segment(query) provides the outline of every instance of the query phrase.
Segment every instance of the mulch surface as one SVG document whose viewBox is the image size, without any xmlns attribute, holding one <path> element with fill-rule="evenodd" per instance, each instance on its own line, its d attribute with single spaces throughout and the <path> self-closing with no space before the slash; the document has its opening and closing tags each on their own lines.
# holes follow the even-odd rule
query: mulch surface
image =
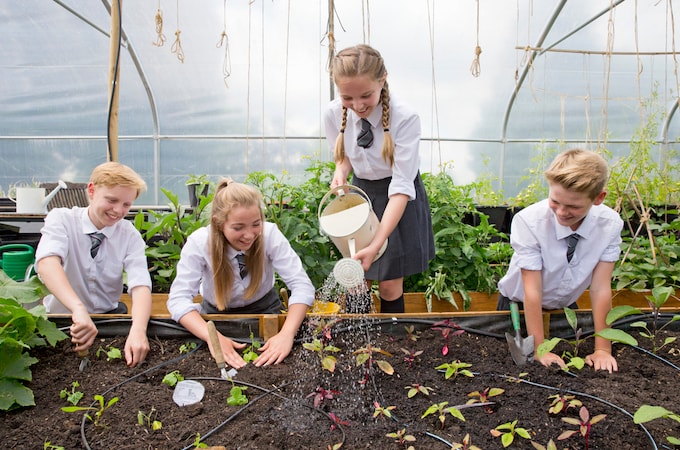
<svg viewBox="0 0 680 450">
<path fill-rule="evenodd" d="M 34 392 L 36 406 L 1 414 L 0 437 L 4 449 L 42 449 L 45 442 L 68 449 L 192 449 L 198 435 L 209 446 L 223 446 L 229 449 L 327 449 L 342 442 L 342 448 L 404 449 L 408 447 L 385 435 L 403 430 L 416 439 L 410 443 L 415 449 L 448 449 L 467 435 L 479 449 L 503 449 L 501 438 L 492 436 L 491 429 L 511 422 L 527 430 L 532 440 L 546 447 L 552 438 L 560 449 L 602 449 L 635 450 L 665 448 L 667 435 L 680 437 L 680 428 L 674 420 L 656 420 L 640 426 L 633 423 L 632 414 L 643 404 L 662 406 L 676 413 L 680 412 L 680 370 L 635 348 L 614 344 L 620 371 L 610 374 L 586 367 L 570 375 L 559 370 L 534 364 L 518 367 L 512 361 L 505 339 L 468 332 L 448 338 L 448 354 L 443 354 L 444 339 L 441 331 L 424 324 L 415 324 L 415 334 L 406 333 L 407 322 L 381 324 L 357 320 L 335 323 L 328 344 L 338 347 L 335 372 L 323 371 L 319 355 L 296 344 L 290 356 L 280 365 L 263 368 L 247 365 L 234 378 L 234 385 L 244 387 L 249 403 L 244 406 L 227 406 L 231 383 L 222 379 L 206 345 L 199 345 L 195 351 L 181 355 L 179 349 L 192 338 L 151 339 L 152 351 L 142 368 L 129 369 L 121 360 L 106 361 L 104 354 L 97 358 L 91 350 L 92 365 L 82 373 L 70 342 L 30 352 L 40 361 L 32 367 L 33 381 L 28 385 Z M 570 408 L 560 414 L 548 413 L 553 395 L 573 395 L 593 415 L 606 414 L 605 419 L 593 425 L 586 440 L 579 433 L 565 440 L 556 441 L 562 432 L 579 428 L 561 421 L 562 417 L 579 417 L 579 408 Z M 119 400 L 102 414 L 99 426 L 84 418 L 84 413 L 66 413 L 60 409 L 68 403 L 59 397 L 62 389 L 70 390 L 75 380 L 84 394 L 79 406 L 89 406 L 97 395 Z M 186 379 L 197 379 L 206 389 L 201 403 L 179 408 L 172 399 L 173 389 L 161 382 L 165 375 L 177 369 Z M 505 391 L 491 399 L 493 406 L 465 406 L 470 393 L 496 387 Z M 460 375 L 447 379 L 437 366 L 458 361 L 471 364 L 472 377 Z M 442 424 L 437 413 L 421 418 L 430 405 L 458 406 L 466 421 L 447 413 Z M 375 361 L 370 370 L 356 363 L 356 351 L 371 345 Z M 676 366 L 680 365 L 678 342 L 663 348 L 659 355 Z M 139 411 L 162 423 L 160 431 L 138 423 Z M 124 337 L 99 339 L 96 346 L 124 348 Z M 337 392 L 314 409 L 314 395 L 318 388 Z M 429 396 L 418 394 L 408 399 L 408 388 L 414 384 L 431 388 Z M 534 449 L 530 441 L 517 435 L 509 448 Z M 388 361 L 395 371 L 390 376 L 379 369 L 377 360 Z M 578 353 L 584 356 L 592 349 L 592 339 L 586 339 Z M 391 417 L 375 416 L 375 404 L 389 410 Z M 406 355 L 423 351 L 410 361 Z M 393 355 L 388 356 L 376 351 L 376 347 Z M 639 338 L 641 347 L 649 340 Z"/>
</svg>

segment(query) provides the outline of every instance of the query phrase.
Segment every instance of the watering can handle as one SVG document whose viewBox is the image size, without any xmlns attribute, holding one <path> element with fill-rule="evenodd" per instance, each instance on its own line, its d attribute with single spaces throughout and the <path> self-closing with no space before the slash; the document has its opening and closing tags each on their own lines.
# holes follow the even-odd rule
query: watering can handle
<svg viewBox="0 0 680 450">
<path fill-rule="evenodd" d="M 6 244 L 8 245 L 4 245 L 0 246 L 0 252 L 10 251 L 15 250 L 22 250 L 29 251 L 33 254 L 34 250 L 32 246 L 27 244 Z"/>
<path fill-rule="evenodd" d="M 352 190 L 356 191 L 364 197 L 367 202 L 369 206 L 369 210 L 372 210 L 372 203 L 368 195 L 365 191 L 356 186 L 352 185 L 340 185 L 328 191 L 321 200 L 318 208 L 317 217 L 321 217 L 323 211 L 324 205 L 331 196 L 337 192 L 341 192 L 338 195 L 340 196 L 345 194 L 345 190 L 351 191 Z"/>
</svg>

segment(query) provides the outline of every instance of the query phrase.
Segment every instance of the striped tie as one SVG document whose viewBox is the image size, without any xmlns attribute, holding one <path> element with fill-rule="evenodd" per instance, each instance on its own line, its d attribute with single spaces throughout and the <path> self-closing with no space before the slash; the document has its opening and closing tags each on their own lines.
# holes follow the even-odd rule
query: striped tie
<svg viewBox="0 0 680 450">
<path fill-rule="evenodd" d="M 90 253 L 92 258 L 94 259 L 98 252 L 102 242 L 105 237 L 104 233 L 98 232 L 94 232 L 89 234 L 91 241 L 91 246 Z"/>
<path fill-rule="evenodd" d="M 239 271 L 241 279 L 243 279 L 247 276 L 248 272 L 247 267 L 245 261 L 245 255 L 241 253 L 242 254 L 237 254 L 236 257 L 239 267 Z"/>
<path fill-rule="evenodd" d="M 568 237 L 567 254 L 566 252 L 567 261 L 570 262 L 572 258 L 577 244 L 579 239 L 579 235 L 576 233 L 574 233 L 569 236 Z"/>
<path fill-rule="evenodd" d="M 357 138 L 357 145 L 363 148 L 366 148 L 371 146 L 373 142 L 373 134 L 371 129 L 371 125 L 369 121 L 365 119 L 361 119 L 362 129 Z"/>
</svg>

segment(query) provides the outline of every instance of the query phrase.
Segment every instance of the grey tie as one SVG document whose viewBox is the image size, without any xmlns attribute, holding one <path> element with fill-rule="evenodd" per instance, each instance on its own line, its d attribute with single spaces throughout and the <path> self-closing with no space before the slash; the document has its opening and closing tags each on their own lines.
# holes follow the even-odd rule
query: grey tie
<svg viewBox="0 0 680 450">
<path fill-rule="evenodd" d="M 105 237 L 104 233 L 98 232 L 94 232 L 89 234 L 91 241 L 91 246 L 90 253 L 92 258 L 95 258 L 98 252 L 102 242 Z"/>
<path fill-rule="evenodd" d="M 242 254 L 237 254 L 236 257 L 239 267 L 239 271 L 241 279 L 243 279 L 247 276 L 248 272 L 247 267 L 245 261 L 245 255 L 241 253 Z"/>
<path fill-rule="evenodd" d="M 357 141 L 357 145 L 363 148 L 366 148 L 371 146 L 373 142 L 373 135 L 370 122 L 365 119 L 361 119 L 361 123 L 362 127 L 361 131 L 358 136 Z"/>
<path fill-rule="evenodd" d="M 579 235 L 576 233 L 572 233 L 574 234 L 569 235 L 567 239 L 568 239 L 567 244 L 567 254 L 566 252 L 567 261 L 570 262 L 572 258 L 577 244 L 579 239 Z"/>
</svg>

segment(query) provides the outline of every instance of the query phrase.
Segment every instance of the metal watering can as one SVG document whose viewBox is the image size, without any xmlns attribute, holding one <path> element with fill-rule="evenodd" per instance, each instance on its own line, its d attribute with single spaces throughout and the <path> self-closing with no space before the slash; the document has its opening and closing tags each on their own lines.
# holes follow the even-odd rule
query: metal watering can
<svg viewBox="0 0 680 450">
<path fill-rule="evenodd" d="M 9 244 L 0 246 L 0 268 L 11 278 L 16 281 L 22 281 L 30 276 L 30 271 L 32 270 L 35 256 L 33 247 L 26 244 Z"/>
<path fill-rule="evenodd" d="M 337 263 L 333 272 L 337 281 L 342 285 L 349 288 L 354 287 L 362 283 L 364 273 L 360 263 L 352 258 L 356 252 L 368 246 L 374 237 L 379 225 L 379 220 L 373 211 L 369 197 L 364 191 L 354 185 L 343 185 L 335 188 L 326 193 L 319 204 L 318 215 L 321 233 L 329 236 L 344 258 Z M 374 261 L 381 257 L 387 246 L 387 239 L 376 255 Z M 336 197 L 329 201 L 330 196 L 337 193 Z"/>
<path fill-rule="evenodd" d="M 42 214 L 47 213 L 47 206 L 51 200 L 57 193 L 61 189 L 67 189 L 65 181 L 59 180 L 57 187 L 51 191 L 49 195 L 45 196 L 45 189 L 37 187 L 16 187 L 16 198 L 11 198 L 9 199 L 16 203 L 16 212 L 24 214 Z"/>
</svg>

